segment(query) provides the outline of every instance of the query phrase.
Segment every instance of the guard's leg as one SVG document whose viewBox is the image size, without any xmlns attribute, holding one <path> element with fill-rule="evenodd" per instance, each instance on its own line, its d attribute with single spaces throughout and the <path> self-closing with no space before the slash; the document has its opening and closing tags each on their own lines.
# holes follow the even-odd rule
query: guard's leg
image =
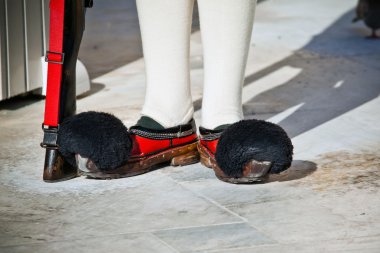
<svg viewBox="0 0 380 253">
<path fill-rule="evenodd" d="M 60 93 L 59 116 L 59 123 L 61 123 L 65 118 L 75 114 L 76 108 L 76 64 L 78 56 L 79 47 L 81 42 L 82 36 L 84 30 L 85 14 L 85 7 L 91 7 L 93 1 L 83 0 L 65 0 L 64 20 L 63 49 L 64 57 Z M 68 164 L 63 158 L 56 147 L 47 147 L 46 150 L 43 178 L 45 182 L 52 182 L 66 180 L 77 176 L 77 169 Z"/>
<path fill-rule="evenodd" d="M 256 4 L 256 0 L 198 0 L 204 58 L 204 86 L 202 110 L 202 126 L 211 129 L 221 125 L 233 123 L 243 119 L 242 104 L 242 91 L 244 76 L 251 36 L 255 9 Z"/>
<path fill-rule="evenodd" d="M 137 0 L 137 6 L 142 38 L 146 72 L 147 84 L 145 100 L 142 112 L 142 115 L 152 118 L 166 128 L 188 123 L 193 115 L 193 109 L 190 86 L 189 61 L 190 34 L 191 32 L 191 20 L 194 0 L 175 0 L 171 1 L 163 0 Z"/>
<path fill-rule="evenodd" d="M 224 181 L 232 183 L 252 183 L 265 181 L 270 173 L 278 173 L 289 168 L 292 158 L 293 147 L 290 139 L 282 128 L 274 124 L 258 120 L 243 120 L 242 103 L 242 92 L 244 76 L 252 29 L 256 0 L 198 0 L 204 56 L 204 88 L 202 110 L 202 128 L 200 128 L 200 141 L 198 147 L 202 162 L 205 166 L 213 168 L 217 177 Z"/>
</svg>

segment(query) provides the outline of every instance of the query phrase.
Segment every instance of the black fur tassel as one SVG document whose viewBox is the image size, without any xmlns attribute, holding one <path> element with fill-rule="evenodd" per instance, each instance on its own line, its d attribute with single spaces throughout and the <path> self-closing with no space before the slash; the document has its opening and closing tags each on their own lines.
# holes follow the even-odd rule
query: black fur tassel
<svg viewBox="0 0 380 253">
<path fill-rule="evenodd" d="M 112 115 L 107 113 L 97 112 L 89 111 L 91 112 L 84 112 L 66 119 L 64 121 L 60 126 L 58 138 L 59 151 L 63 156 L 71 165 L 76 166 L 75 154 L 79 154 L 83 157 L 91 159 L 97 166 L 101 170 L 108 170 L 116 168 L 127 162 L 130 156 L 132 144 L 127 128 L 119 119 Z"/>
<path fill-rule="evenodd" d="M 244 165 L 251 160 L 262 161 L 271 161 L 273 164 L 270 173 L 279 173 L 289 168 L 292 162 L 293 150 L 293 146 L 290 139 L 284 130 L 279 126 L 275 124 L 261 120 L 251 119 L 253 120 L 243 120 L 228 127 L 223 133 L 218 142 L 216 153 L 216 161 L 219 166 L 227 176 L 237 177 L 241 177 L 243 168 Z"/>
</svg>

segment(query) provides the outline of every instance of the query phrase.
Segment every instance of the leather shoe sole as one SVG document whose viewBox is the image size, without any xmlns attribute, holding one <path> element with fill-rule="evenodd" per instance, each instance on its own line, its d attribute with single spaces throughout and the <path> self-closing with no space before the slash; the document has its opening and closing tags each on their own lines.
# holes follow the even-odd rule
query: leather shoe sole
<svg viewBox="0 0 380 253">
<path fill-rule="evenodd" d="M 197 142 L 188 144 L 168 149 L 155 154 L 140 158 L 131 159 L 124 165 L 118 168 L 112 170 L 102 171 L 97 168 L 94 163 L 89 160 L 84 162 L 77 161 L 79 169 L 81 173 L 89 178 L 98 179 L 114 179 L 134 176 L 146 173 L 155 170 L 159 165 L 163 165 L 168 163 L 172 166 L 183 166 L 199 162 L 200 157 L 197 148 Z"/>
<path fill-rule="evenodd" d="M 266 182 L 269 176 L 269 172 L 271 167 L 271 162 L 261 162 L 252 160 L 245 165 L 243 171 L 246 171 L 245 176 L 239 177 L 232 177 L 228 176 L 221 170 L 213 156 L 209 154 L 205 147 L 204 148 L 199 142 L 197 146 L 200 156 L 200 162 L 205 166 L 214 170 L 214 172 L 217 178 L 222 181 L 235 184 L 243 184 L 262 183 Z"/>
</svg>

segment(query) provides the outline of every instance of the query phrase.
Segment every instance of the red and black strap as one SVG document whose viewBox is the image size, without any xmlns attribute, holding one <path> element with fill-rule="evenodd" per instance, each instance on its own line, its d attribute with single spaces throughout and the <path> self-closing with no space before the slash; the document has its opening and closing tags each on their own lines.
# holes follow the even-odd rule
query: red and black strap
<svg viewBox="0 0 380 253">
<path fill-rule="evenodd" d="M 50 28 L 49 49 L 46 53 L 45 60 L 48 64 L 47 79 L 47 88 L 45 106 L 45 111 L 43 127 L 44 133 L 44 138 L 41 146 L 46 147 L 57 147 L 57 136 L 59 123 L 60 103 L 60 98 L 64 57 L 63 46 L 64 27 L 65 5 L 65 0 L 50 0 Z"/>
<path fill-rule="evenodd" d="M 45 110 L 44 125 L 52 127 L 58 127 L 59 121 L 60 90 L 61 90 L 62 73 L 64 57 L 63 46 L 65 0 L 50 0 L 50 28 L 49 49 L 46 53 L 45 61 L 48 62 L 47 81 L 47 90 L 46 95 Z"/>
</svg>

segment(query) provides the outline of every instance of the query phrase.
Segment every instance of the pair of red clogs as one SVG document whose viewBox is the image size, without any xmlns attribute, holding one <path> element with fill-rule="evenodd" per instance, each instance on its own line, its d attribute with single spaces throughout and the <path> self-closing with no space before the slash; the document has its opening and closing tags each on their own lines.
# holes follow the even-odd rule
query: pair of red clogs
<svg viewBox="0 0 380 253">
<path fill-rule="evenodd" d="M 217 130 L 211 130 L 200 127 L 198 136 L 194 120 L 186 124 L 159 130 L 151 129 L 138 125 L 132 127 L 128 130 L 120 120 L 109 114 L 94 112 L 85 112 L 70 118 L 61 124 L 59 132 L 59 151 L 68 162 L 77 167 L 80 172 L 90 178 L 105 179 L 110 179 L 133 176 L 151 171 L 163 165 L 182 166 L 192 164 L 200 161 L 204 165 L 214 170 L 216 176 L 221 180 L 232 183 L 251 183 L 265 181 L 269 173 L 278 173 L 288 168 L 292 160 L 293 147 L 289 138 L 282 128 L 274 124 L 259 120 L 244 120 Z"/>
</svg>

